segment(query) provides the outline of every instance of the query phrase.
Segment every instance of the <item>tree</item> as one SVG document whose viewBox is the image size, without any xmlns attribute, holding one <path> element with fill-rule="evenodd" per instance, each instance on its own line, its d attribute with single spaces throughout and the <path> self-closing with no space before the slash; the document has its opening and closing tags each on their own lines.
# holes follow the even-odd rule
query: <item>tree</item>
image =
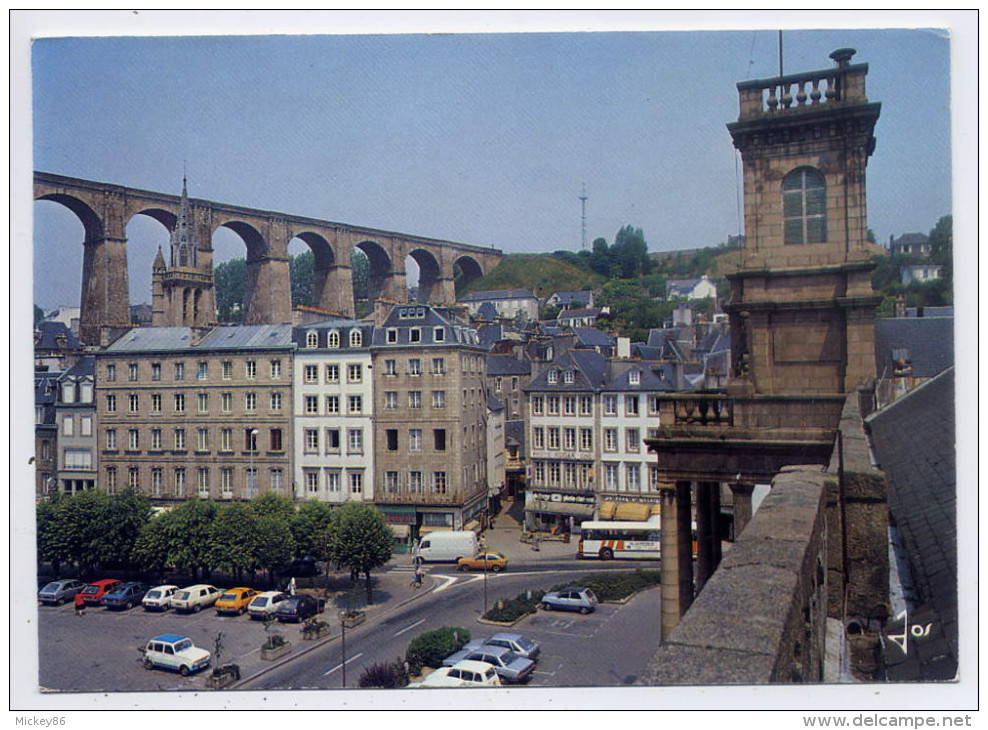
<svg viewBox="0 0 988 730">
<path fill-rule="evenodd" d="M 288 525 L 294 520 L 296 512 L 295 505 L 290 499 L 273 491 L 267 491 L 250 500 L 250 508 L 257 517 L 271 516 L 276 518 Z"/>
<path fill-rule="evenodd" d="M 290 257 L 289 265 L 292 302 L 293 306 L 306 306 L 311 305 L 314 270 L 314 255 L 311 250 L 307 250 L 302 253 Z"/>
<path fill-rule="evenodd" d="M 630 225 L 625 225 L 617 233 L 611 250 L 613 261 L 617 266 L 620 278 L 628 279 L 646 275 L 651 273 L 651 261 L 648 255 L 647 245 L 641 228 L 634 228 Z"/>
<path fill-rule="evenodd" d="M 355 575 L 363 573 L 366 579 L 367 603 L 373 603 L 373 598 L 370 571 L 385 564 L 392 557 L 394 546 L 394 535 L 382 513 L 371 505 L 351 502 L 343 505 L 334 511 L 332 520 L 321 541 L 320 557 L 340 568 L 347 568 Z"/>
<path fill-rule="evenodd" d="M 39 502 L 36 507 L 36 546 L 38 562 L 51 562 L 55 577 L 59 576 L 61 563 L 70 558 L 63 532 L 62 522 L 63 502 L 56 492 L 52 499 L 45 499 Z"/>
<path fill-rule="evenodd" d="M 195 579 L 201 571 L 206 575 L 213 566 L 210 561 L 211 533 L 212 523 L 215 518 L 217 509 L 215 503 L 209 500 L 193 499 L 183 503 L 168 513 L 168 563 L 185 572 L 191 573 Z"/>
<path fill-rule="evenodd" d="M 942 266 L 942 279 L 952 290 L 952 266 L 953 262 L 952 247 L 952 215 L 947 215 L 940 218 L 934 228 L 930 231 L 929 238 L 931 249 L 930 259 Z"/>
<path fill-rule="evenodd" d="M 217 312 L 217 316 L 220 322 L 242 322 L 244 314 L 243 307 L 245 292 L 246 268 L 246 261 L 242 258 L 234 258 L 217 265 L 214 270 L 214 284 Z"/>
<path fill-rule="evenodd" d="M 62 499 L 61 509 L 58 511 L 60 536 L 66 559 L 79 565 L 84 574 L 91 574 L 100 560 L 101 552 L 100 545 L 104 526 L 102 521 L 109 495 L 93 490 L 87 490 Z"/>
<path fill-rule="evenodd" d="M 255 531 L 256 538 L 252 555 L 253 561 L 258 567 L 267 571 L 269 583 L 274 583 L 274 573 L 282 566 L 290 561 L 295 551 L 293 538 L 288 524 L 274 515 L 262 515 L 256 518 Z"/>
<path fill-rule="evenodd" d="M 113 495 L 101 505 L 101 531 L 96 552 L 101 562 L 123 563 L 129 571 L 132 560 L 132 553 L 142 529 L 149 521 L 153 512 L 149 499 L 134 489 L 129 488 L 117 495 Z"/>
<path fill-rule="evenodd" d="M 610 277 L 612 272 L 613 258 L 606 239 L 599 237 L 593 240 L 589 263 L 591 270 L 606 277 Z"/>
<path fill-rule="evenodd" d="M 210 526 L 209 564 L 233 573 L 238 582 L 243 571 L 256 569 L 255 557 L 257 537 L 257 515 L 248 505 L 241 502 L 235 502 L 218 506 L 216 515 Z"/>
<path fill-rule="evenodd" d="M 312 500 L 300 505 L 291 523 L 290 527 L 295 547 L 296 557 L 307 557 L 316 555 L 319 547 L 320 536 L 329 526 L 332 520 L 333 507 L 326 503 Z"/>
<path fill-rule="evenodd" d="M 163 513 L 153 517 L 143 526 L 134 545 L 131 558 L 140 570 L 151 573 L 162 579 L 169 562 L 169 558 L 171 547 L 170 531 L 171 513 Z"/>
</svg>

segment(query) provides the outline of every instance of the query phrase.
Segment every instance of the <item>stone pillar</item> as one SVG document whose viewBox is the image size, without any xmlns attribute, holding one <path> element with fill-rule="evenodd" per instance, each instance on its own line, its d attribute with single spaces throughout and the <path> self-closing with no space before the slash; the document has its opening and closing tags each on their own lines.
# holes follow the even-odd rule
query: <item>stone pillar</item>
<svg viewBox="0 0 988 730">
<path fill-rule="evenodd" d="M 692 516 L 691 481 L 678 481 L 676 485 L 676 508 L 678 553 L 677 557 L 679 578 L 680 610 L 680 615 L 684 614 L 692 603 L 694 596 L 694 583 L 692 539 Z"/>
<path fill-rule="evenodd" d="M 723 536 L 721 526 L 721 485 L 717 482 L 706 483 L 706 487 L 710 493 L 710 525 L 712 560 L 711 573 L 713 573 L 718 567 L 722 557 L 722 544 Z"/>
<path fill-rule="evenodd" d="M 714 536 L 711 530 L 711 496 L 708 483 L 700 481 L 697 485 L 696 498 L 697 549 L 696 574 L 696 592 L 700 592 L 713 572 L 713 540 Z"/>
<path fill-rule="evenodd" d="M 87 239 L 84 243 L 84 252 L 80 323 L 80 339 L 83 344 L 100 344 L 100 332 L 103 327 L 130 327 L 129 290 L 126 244 L 128 240 L 123 236 L 104 236 L 93 239 Z"/>
<path fill-rule="evenodd" d="M 453 277 L 440 277 L 433 289 L 435 301 L 446 304 L 451 304 L 456 302 L 455 283 Z"/>
<path fill-rule="evenodd" d="M 734 538 L 737 540 L 744 528 L 750 520 L 752 515 L 752 497 L 754 486 L 752 483 L 739 482 L 732 482 L 730 485 L 733 497 L 734 531 Z"/>
<path fill-rule="evenodd" d="M 662 640 L 668 637 L 692 602 L 693 586 L 690 517 L 690 482 L 682 481 L 672 485 L 663 485 L 660 490 L 662 506 L 661 517 L 661 545 L 662 551 L 661 574 L 662 578 L 661 617 Z"/>
<path fill-rule="evenodd" d="M 380 295 L 383 298 L 389 299 L 400 302 L 405 302 L 409 301 L 407 285 L 407 277 L 405 271 L 393 270 L 382 278 L 382 291 Z"/>
<path fill-rule="evenodd" d="M 273 324 L 290 323 L 292 307 L 290 286 L 289 263 L 288 258 L 277 258 L 268 256 L 247 263 L 244 324 Z"/>
<path fill-rule="evenodd" d="M 332 265 L 324 270 L 315 272 L 313 287 L 313 304 L 318 308 L 338 313 L 351 318 L 354 314 L 354 306 L 352 272 L 350 265 Z"/>
</svg>

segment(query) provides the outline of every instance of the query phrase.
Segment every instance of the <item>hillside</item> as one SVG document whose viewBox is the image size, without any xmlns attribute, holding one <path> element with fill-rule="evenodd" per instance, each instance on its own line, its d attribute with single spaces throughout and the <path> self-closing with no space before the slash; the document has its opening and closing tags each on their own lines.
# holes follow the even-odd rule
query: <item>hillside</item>
<svg viewBox="0 0 988 730">
<path fill-rule="evenodd" d="M 595 273 L 583 270 L 548 254 L 507 254 L 490 274 L 475 281 L 458 293 L 458 296 L 475 291 L 491 291 L 507 289 L 522 289 L 532 291 L 536 297 L 543 299 L 558 291 L 579 291 L 589 286 L 598 287 L 605 283 L 605 278 Z"/>
</svg>

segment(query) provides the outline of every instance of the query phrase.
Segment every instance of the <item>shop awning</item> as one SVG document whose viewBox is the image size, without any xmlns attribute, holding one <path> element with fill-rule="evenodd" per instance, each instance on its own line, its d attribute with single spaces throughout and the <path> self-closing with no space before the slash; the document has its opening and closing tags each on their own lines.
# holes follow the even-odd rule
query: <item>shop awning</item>
<svg viewBox="0 0 988 730">
<path fill-rule="evenodd" d="M 526 506 L 526 512 L 541 514 L 550 514 L 583 517 L 592 517 L 594 510 L 594 505 L 590 504 L 569 503 L 538 500 L 531 506 Z"/>
</svg>

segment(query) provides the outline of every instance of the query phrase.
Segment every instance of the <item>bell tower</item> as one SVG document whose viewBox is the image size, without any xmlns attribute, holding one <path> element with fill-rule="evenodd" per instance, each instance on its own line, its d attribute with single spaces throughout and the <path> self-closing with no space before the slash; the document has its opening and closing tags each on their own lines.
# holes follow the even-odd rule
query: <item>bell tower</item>
<svg viewBox="0 0 988 730">
<path fill-rule="evenodd" d="M 874 312 L 880 300 L 871 287 L 871 253 L 867 239 L 865 168 L 875 146 L 874 130 L 882 105 L 868 102 L 864 89 L 868 64 L 851 64 L 855 50 L 844 48 L 829 54 L 836 66 L 824 70 L 738 83 L 740 115 L 727 127 L 743 160 L 745 242 L 738 271 L 730 276 L 731 296 L 727 306 L 732 328 L 732 379 L 734 392 L 765 395 L 848 393 L 874 373 Z"/>
</svg>

